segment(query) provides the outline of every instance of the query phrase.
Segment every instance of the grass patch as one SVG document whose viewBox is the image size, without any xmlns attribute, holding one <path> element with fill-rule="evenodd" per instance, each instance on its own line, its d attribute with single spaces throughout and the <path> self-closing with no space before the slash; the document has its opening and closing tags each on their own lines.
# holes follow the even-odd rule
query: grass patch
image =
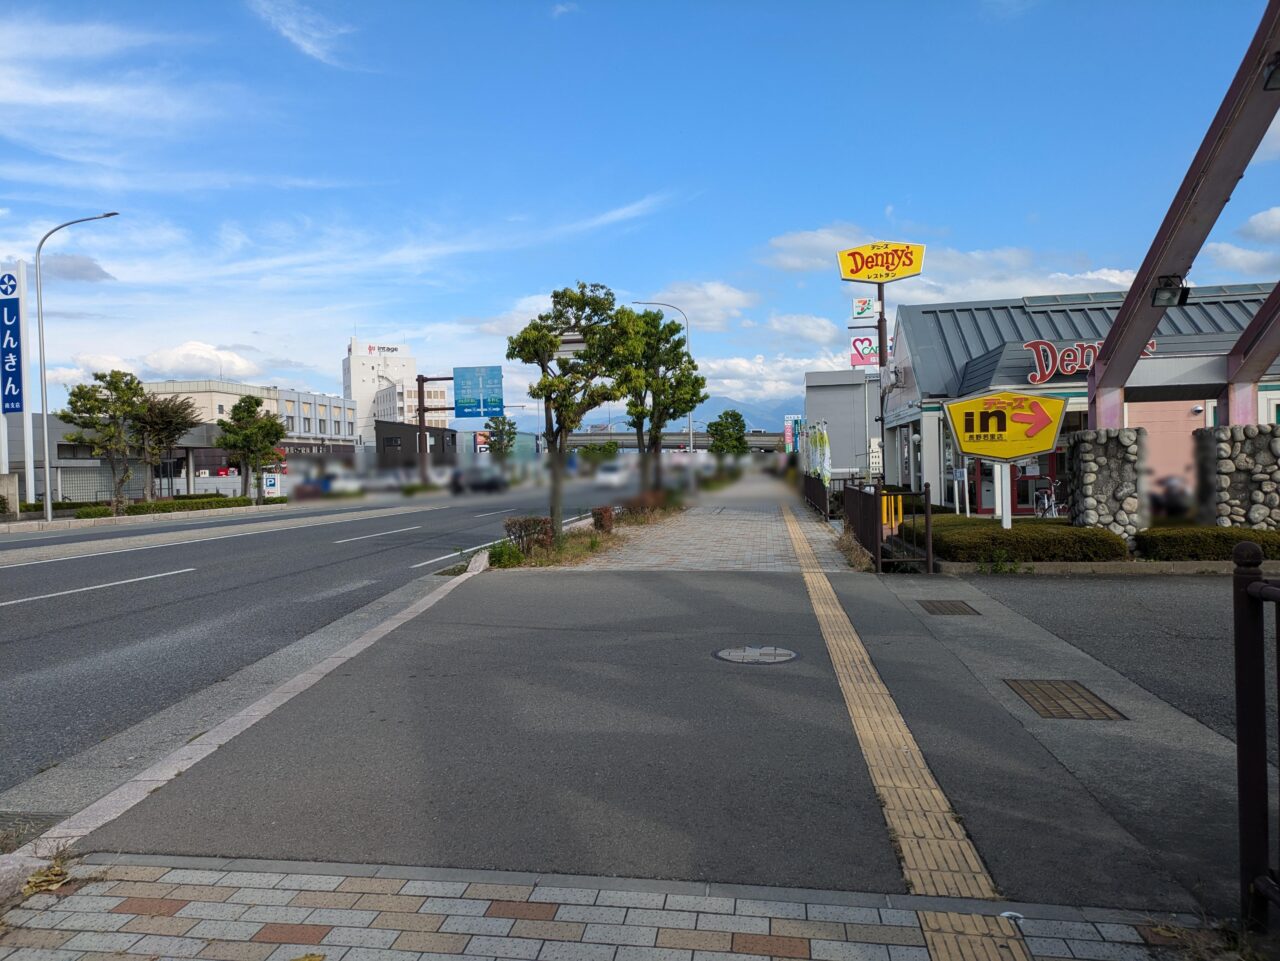
<svg viewBox="0 0 1280 961">
<path fill-rule="evenodd" d="M 852 530 L 846 528 L 836 542 L 837 548 L 845 558 L 851 568 L 860 571 L 871 571 L 874 567 L 873 559 L 869 552 L 858 542 Z"/>
<path fill-rule="evenodd" d="M 619 542 L 620 538 L 615 533 L 607 533 L 587 528 L 578 528 L 566 532 L 551 547 L 535 546 L 524 559 L 522 566 L 535 567 L 570 566 L 580 563 L 599 551 L 605 550 Z"/>
</svg>

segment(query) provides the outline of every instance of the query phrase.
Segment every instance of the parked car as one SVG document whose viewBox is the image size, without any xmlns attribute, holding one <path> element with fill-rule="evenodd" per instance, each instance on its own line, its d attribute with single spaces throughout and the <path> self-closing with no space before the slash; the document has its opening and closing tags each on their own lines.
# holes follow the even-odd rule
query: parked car
<svg viewBox="0 0 1280 961">
<path fill-rule="evenodd" d="M 499 492 L 507 490 L 509 486 L 509 482 L 503 473 L 493 466 L 477 466 L 461 470 L 455 471 L 451 480 L 451 489 L 455 494 L 470 491 L 479 491 Z"/>
<path fill-rule="evenodd" d="M 629 472 L 623 464 L 616 460 L 601 464 L 596 472 L 595 481 L 597 487 L 610 488 L 618 488 L 625 487 L 629 480 Z"/>
</svg>

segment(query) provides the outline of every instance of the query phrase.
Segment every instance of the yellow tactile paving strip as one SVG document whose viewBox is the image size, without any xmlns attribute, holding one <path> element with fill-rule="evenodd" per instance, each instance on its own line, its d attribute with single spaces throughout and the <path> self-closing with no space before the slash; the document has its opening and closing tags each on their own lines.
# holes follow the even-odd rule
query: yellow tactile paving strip
<svg viewBox="0 0 1280 961">
<path fill-rule="evenodd" d="M 920 918 L 924 936 L 932 961 L 1031 961 L 1031 956 L 1016 926 L 1008 918 L 941 912 L 920 912 Z"/>
<path fill-rule="evenodd" d="M 789 507 L 783 512 L 816 617 L 821 630 L 888 827 L 900 855 L 903 872 L 913 894 L 994 899 L 998 896 L 995 885 L 928 767 L 922 753 L 831 586 Z M 991 937 L 974 932 L 940 932 L 939 938 Z M 957 940 L 956 951 L 964 946 Z"/>
</svg>

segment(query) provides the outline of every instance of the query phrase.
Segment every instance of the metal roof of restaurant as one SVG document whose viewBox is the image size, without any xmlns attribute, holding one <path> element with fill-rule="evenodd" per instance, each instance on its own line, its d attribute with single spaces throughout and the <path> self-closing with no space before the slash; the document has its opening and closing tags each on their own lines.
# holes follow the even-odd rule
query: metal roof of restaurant
<svg viewBox="0 0 1280 961">
<path fill-rule="evenodd" d="M 1004 346 L 1036 340 L 1097 342 L 1107 336 L 1126 294 L 1125 290 L 1095 293 L 1049 295 L 1003 300 L 898 306 L 895 337 L 905 339 L 911 356 L 914 376 L 922 396 L 963 397 L 963 382 L 972 385 L 995 378 Z M 1234 343 L 1234 335 L 1244 330 L 1275 285 L 1271 284 L 1238 284 L 1232 285 L 1192 287 L 1187 305 L 1167 309 L 1155 332 L 1156 338 L 1207 334 L 1205 346 L 1220 350 L 1224 334 Z M 978 357 L 982 360 L 969 370 L 965 368 Z"/>
</svg>

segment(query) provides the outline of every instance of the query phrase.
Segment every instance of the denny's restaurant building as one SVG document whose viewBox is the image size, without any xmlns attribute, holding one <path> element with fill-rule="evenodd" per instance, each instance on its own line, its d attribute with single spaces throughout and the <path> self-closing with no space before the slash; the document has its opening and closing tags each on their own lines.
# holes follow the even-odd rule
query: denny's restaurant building
<svg viewBox="0 0 1280 961">
<path fill-rule="evenodd" d="M 1087 375 L 1124 299 L 1123 292 L 1056 295 L 979 302 L 902 306 L 897 310 L 895 338 L 885 394 L 885 482 L 921 489 L 929 481 L 934 503 L 953 504 L 955 470 L 962 470 L 972 510 L 988 514 L 993 510 L 996 464 L 958 455 L 941 405 L 946 401 L 1004 389 L 1055 394 L 1069 399 L 1061 436 L 1087 427 Z M 1226 379 L 1226 357 L 1274 285 L 1245 284 L 1193 288 L 1187 305 L 1168 309 L 1126 387 L 1125 425 L 1148 429 L 1147 466 L 1151 483 L 1178 476 L 1192 489 L 1195 478 L 1192 430 L 1215 424 L 1216 400 Z M 1015 515 L 1034 513 L 1036 492 L 1051 487 L 1065 468 L 1065 446 L 1012 467 Z M 1280 423 L 1280 366 L 1277 362 L 1259 383 L 1257 423 Z M 1065 497 L 1065 486 L 1057 487 L 1059 502 Z"/>
</svg>

